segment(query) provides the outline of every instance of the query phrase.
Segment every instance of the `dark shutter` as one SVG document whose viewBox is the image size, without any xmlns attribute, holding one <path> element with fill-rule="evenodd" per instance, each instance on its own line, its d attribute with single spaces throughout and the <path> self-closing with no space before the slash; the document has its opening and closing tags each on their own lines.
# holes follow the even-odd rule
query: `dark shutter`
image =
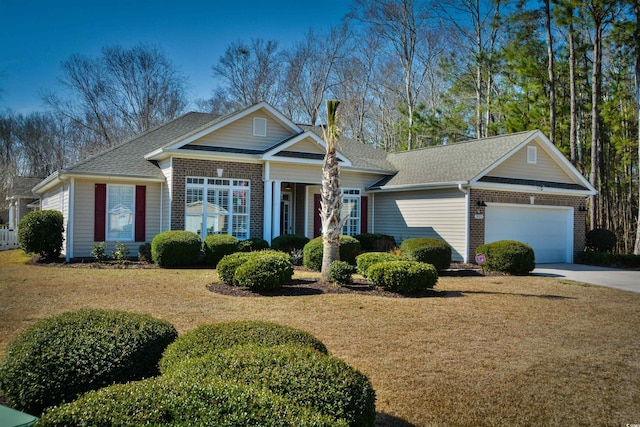
<svg viewBox="0 0 640 427">
<path fill-rule="evenodd" d="M 368 197 L 366 196 L 362 196 L 361 199 L 361 228 L 360 232 L 363 233 L 367 233 L 368 231 Z"/>
<path fill-rule="evenodd" d="M 105 241 L 106 225 L 106 184 L 95 184 L 94 223 L 94 241 L 99 242 Z"/>
<path fill-rule="evenodd" d="M 135 203 L 135 242 L 144 242 L 146 237 L 145 223 L 146 221 L 146 186 L 136 186 Z"/>
<path fill-rule="evenodd" d="M 321 204 L 321 194 L 314 194 L 314 232 L 313 237 L 317 237 L 321 235 L 321 227 L 322 227 L 320 214 Z"/>
</svg>

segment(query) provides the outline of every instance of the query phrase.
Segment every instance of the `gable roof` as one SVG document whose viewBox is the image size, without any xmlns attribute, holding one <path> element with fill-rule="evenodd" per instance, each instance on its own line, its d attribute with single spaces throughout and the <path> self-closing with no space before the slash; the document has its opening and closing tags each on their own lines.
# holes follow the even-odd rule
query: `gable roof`
<svg viewBox="0 0 640 427">
<path fill-rule="evenodd" d="M 395 175 L 384 178 L 370 186 L 369 190 L 383 190 L 407 189 L 419 187 L 452 186 L 462 184 L 467 185 L 481 181 L 498 183 L 494 180 L 483 179 L 490 171 L 532 140 L 539 141 L 556 159 L 567 173 L 580 184 L 558 186 L 558 188 L 595 192 L 593 188 L 539 130 L 534 130 L 447 145 L 435 146 L 409 151 L 390 153 L 387 158 L 397 171 Z M 520 180 L 523 182 L 498 182 L 503 184 L 536 185 L 544 181 Z"/>
<path fill-rule="evenodd" d="M 10 200 L 22 198 L 32 199 L 38 197 L 32 192 L 32 188 L 40 182 L 43 178 L 34 177 L 16 176 L 12 181 L 11 185 L 7 194 L 7 200 Z"/>
</svg>

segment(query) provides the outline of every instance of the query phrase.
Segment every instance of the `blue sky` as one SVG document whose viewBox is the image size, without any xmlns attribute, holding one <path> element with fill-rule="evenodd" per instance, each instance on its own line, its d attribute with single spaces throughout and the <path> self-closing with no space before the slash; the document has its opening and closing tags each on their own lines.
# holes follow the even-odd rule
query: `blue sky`
<svg viewBox="0 0 640 427">
<path fill-rule="evenodd" d="M 39 94 L 42 89 L 56 89 L 56 79 L 61 73 L 60 62 L 77 53 L 98 57 L 101 47 L 117 44 L 128 47 L 142 42 L 159 46 L 189 80 L 190 86 L 189 99 L 208 98 L 216 84 L 210 69 L 230 43 L 239 39 L 248 41 L 252 38 L 275 39 L 283 48 L 300 39 L 310 27 L 320 30 L 339 24 L 349 7 L 350 0 L 293 1 L 287 0 L 233 0 L 225 2 L 194 0 L 0 0 L 0 86 L 4 91 L 0 100 L 0 111 L 6 108 L 23 113 L 44 109 Z"/>
</svg>

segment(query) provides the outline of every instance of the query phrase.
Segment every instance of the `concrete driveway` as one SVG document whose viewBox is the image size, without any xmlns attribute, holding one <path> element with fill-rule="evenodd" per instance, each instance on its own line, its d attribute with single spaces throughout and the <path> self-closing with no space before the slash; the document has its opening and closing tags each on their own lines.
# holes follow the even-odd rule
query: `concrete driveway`
<svg viewBox="0 0 640 427">
<path fill-rule="evenodd" d="M 634 271 L 592 266 L 577 264 L 537 264 L 532 274 L 536 275 L 554 277 L 580 282 L 640 293 L 640 271 Z"/>
</svg>

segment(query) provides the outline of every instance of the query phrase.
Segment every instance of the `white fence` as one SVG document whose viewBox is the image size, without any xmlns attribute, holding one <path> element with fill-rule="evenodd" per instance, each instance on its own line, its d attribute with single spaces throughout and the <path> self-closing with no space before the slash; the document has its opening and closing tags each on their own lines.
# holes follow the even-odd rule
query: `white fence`
<svg viewBox="0 0 640 427">
<path fill-rule="evenodd" d="M 18 242 L 18 235 L 17 230 L 13 230 L 6 226 L 0 226 L 0 250 L 14 249 L 19 247 Z"/>
</svg>

